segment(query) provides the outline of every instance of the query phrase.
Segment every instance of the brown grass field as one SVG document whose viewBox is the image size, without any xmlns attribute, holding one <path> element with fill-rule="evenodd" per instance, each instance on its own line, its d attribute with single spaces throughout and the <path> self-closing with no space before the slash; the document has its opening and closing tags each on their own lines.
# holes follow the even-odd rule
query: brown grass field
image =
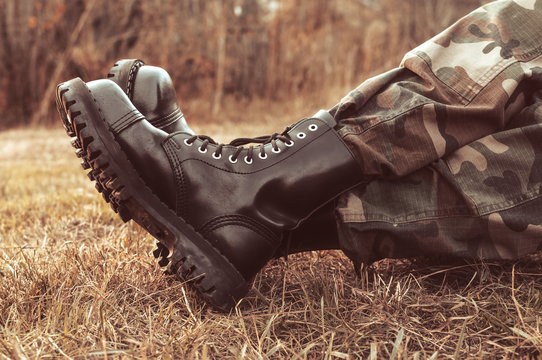
<svg viewBox="0 0 542 360">
<path fill-rule="evenodd" d="M 82 170 L 62 129 L 8 130 L 0 133 L 0 358 L 5 359 L 140 359 L 397 359 L 538 358 L 542 347 L 542 264 L 537 254 L 515 263 L 464 263 L 444 266 L 429 260 L 382 261 L 362 270 L 362 278 L 357 278 L 349 260 L 339 251 L 313 252 L 273 261 L 258 275 L 248 295 L 231 314 L 217 313 L 202 303 L 190 286 L 163 273 L 152 255 L 155 241 L 133 222 L 123 223 L 100 197 Z M 223 133 L 220 126 L 207 127 L 207 134 L 228 137 L 269 131 L 269 124 L 258 128 L 240 125 L 227 127 L 231 133 Z"/>
</svg>

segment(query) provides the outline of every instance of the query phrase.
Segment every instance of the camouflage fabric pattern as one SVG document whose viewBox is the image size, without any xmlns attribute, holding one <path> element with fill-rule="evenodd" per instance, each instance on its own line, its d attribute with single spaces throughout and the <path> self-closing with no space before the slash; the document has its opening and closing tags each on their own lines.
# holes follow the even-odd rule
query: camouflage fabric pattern
<svg viewBox="0 0 542 360">
<path fill-rule="evenodd" d="M 367 177 L 368 185 L 359 187 L 344 194 L 338 199 L 337 212 L 341 247 L 353 261 L 368 263 L 386 257 L 406 257 L 424 255 L 440 255 L 492 259 L 514 259 L 542 249 L 542 0 L 495 1 L 471 13 L 442 33 L 408 53 L 398 68 L 366 81 L 344 98 L 332 111 L 341 126 L 340 133 L 352 150 Z"/>
</svg>

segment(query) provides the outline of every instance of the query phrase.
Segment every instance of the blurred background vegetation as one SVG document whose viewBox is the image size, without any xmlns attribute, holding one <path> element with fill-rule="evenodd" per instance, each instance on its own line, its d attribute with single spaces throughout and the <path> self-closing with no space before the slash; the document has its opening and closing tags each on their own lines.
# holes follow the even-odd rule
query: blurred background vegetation
<svg viewBox="0 0 542 360">
<path fill-rule="evenodd" d="M 348 91 L 370 76 L 398 65 L 403 54 L 486 1 L 482 0 L 177 0 L 127 0 L 123 1 L 91 0 L 0 0 L 0 128 L 56 123 L 54 92 L 57 83 L 78 76 L 87 81 L 105 76 L 115 60 L 122 58 L 139 58 L 150 64 L 165 67 L 173 78 L 185 113 L 199 121 L 211 121 L 228 115 L 249 120 L 263 112 L 278 108 L 287 113 L 288 108 L 301 108 L 305 116 L 312 108 L 330 107 Z"/>
</svg>

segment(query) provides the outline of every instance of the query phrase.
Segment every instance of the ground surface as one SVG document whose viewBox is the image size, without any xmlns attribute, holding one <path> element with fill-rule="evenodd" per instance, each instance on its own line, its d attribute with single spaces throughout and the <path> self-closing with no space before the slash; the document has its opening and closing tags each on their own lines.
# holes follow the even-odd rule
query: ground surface
<svg viewBox="0 0 542 360">
<path fill-rule="evenodd" d="M 427 261 L 383 261 L 362 272 L 361 280 L 357 278 L 349 261 L 338 251 L 310 253 L 271 262 L 257 278 L 247 298 L 229 315 L 217 313 L 203 305 L 189 285 L 163 274 L 151 254 L 154 240 L 132 222 L 124 224 L 98 195 L 80 167 L 67 138 L 61 130 L 15 130 L 0 133 L 0 358 L 12 359 L 41 358 L 169 358 L 186 359 L 229 358 L 240 359 L 295 358 L 299 359 L 414 358 L 506 358 L 535 356 L 542 347 L 542 265 L 537 255 L 513 264 L 460 264 L 452 266 L 438 266 Z M 219 133 L 220 127 L 214 125 L 209 133 L 227 138 L 233 135 L 267 133 L 268 128 L 240 126 L 229 126 L 235 133 Z"/>
</svg>

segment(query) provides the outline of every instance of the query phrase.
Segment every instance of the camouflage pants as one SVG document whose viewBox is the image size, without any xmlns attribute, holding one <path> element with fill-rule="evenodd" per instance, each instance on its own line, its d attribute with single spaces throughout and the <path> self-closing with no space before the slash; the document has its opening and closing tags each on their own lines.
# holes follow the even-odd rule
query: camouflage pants
<svg viewBox="0 0 542 360">
<path fill-rule="evenodd" d="M 471 13 L 442 33 L 408 53 L 398 68 L 366 81 L 344 98 L 332 111 L 342 126 L 340 133 L 352 150 L 367 177 L 368 184 L 352 190 L 338 198 L 337 211 L 340 246 L 353 261 L 369 263 L 384 257 L 451 256 L 491 259 L 514 259 L 542 248 L 542 0 L 494 1 Z"/>
</svg>

